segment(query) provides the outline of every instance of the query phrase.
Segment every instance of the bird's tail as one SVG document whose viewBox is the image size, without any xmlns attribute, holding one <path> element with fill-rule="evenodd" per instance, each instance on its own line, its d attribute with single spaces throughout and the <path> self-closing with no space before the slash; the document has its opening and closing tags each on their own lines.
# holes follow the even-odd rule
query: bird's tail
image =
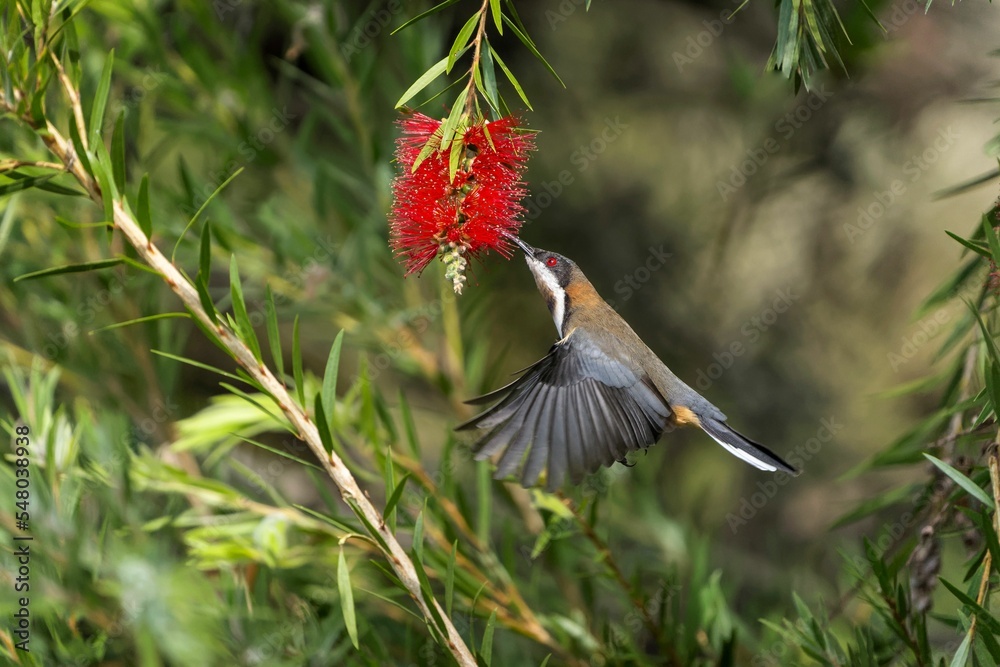
<svg viewBox="0 0 1000 667">
<path fill-rule="evenodd" d="M 725 422 L 709 417 L 700 420 L 699 424 L 704 431 L 732 454 L 759 469 L 769 471 L 782 471 L 791 475 L 798 475 L 799 471 L 787 463 L 777 455 L 762 445 L 751 440 L 733 429 Z"/>
</svg>

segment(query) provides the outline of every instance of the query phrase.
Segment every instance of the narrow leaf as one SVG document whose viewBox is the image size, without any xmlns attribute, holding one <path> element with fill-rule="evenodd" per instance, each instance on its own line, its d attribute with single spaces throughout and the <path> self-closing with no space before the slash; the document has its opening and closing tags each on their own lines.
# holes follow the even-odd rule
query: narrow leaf
<svg viewBox="0 0 1000 667">
<path fill-rule="evenodd" d="M 201 275 L 196 276 L 195 285 L 202 308 L 206 313 L 213 324 L 219 324 L 218 312 L 210 294 L 205 277 Z"/>
<path fill-rule="evenodd" d="M 113 177 L 118 192 L 124 192 L 126 177 L 124 132 L 123 124 L 124 118 L 124 112 L 120 112 L 115 123 L 112 139 L 111 154 Z"/>
<path fill-rule="evenodd" d="M 338 590 L 341 602 L 341 607 L 348 633 L 355 648 L 359 649 L 358 635 L 353 593 L 351 586 L 349 570 L 346 561 L 343 547 L 341 547 L 338 558 L 337 576 Z"/>
<path fill-rule="evenodd" d="M 554 69 L 542 55 L 538 50 L 532 40 L 529 39 L 526 33 L 522 32 L 518 27 L 511 19 L 504 15 L 503 19 L 519 39 L 534 56 L 540 60 L 545 67 L 563 88 L 567 87 Z"/>
<path fill-rule="evenodd" d="M 393 35 L 411 25 L 421 20 L 441 11 L 446 8 L 458 2 L 460 0 L 446 0 L 406 21 L 397 28 L 392 31 Z"/>
<path fill-rule="evenodd" d="M 95 93 L 90 119 L 89 136 L 89 147 L 96 153 L 95 147 L 100 140 L 105 110 L 109 94 L 114 58 L 114 49 L 111 49 L 105 61 L 98 87 Z"/>
<path fill-rule="evenodd" d="M 529 110 L 533 110 L 533 109 L 523 89 L 513 74 L 507 67 L 496 51 L 490 45 L 489 49 L 493 57 L 517 92 L 520 97 Z"/>
<path fill-rule="evenodd" d="M 108 259 L 50 268 L 21 275 L 15 278 L 13 282 L 69 273 L 74 273 L 98 270 L 115 266 L 126 263 L 124 258 L 118 257 L 119 258 Z"/>
<path fill-rule="evenodd" d="M 116 323 L 95 329 L 89 332 L 89 335 L 100 333 L 132 325 L 137 324 L 164 319 L 177 318 L 190 318 L 191 314 L 184 312 L 171 312 L 167 313 L 161 313 L 133 319 L 126 321 Z"/>
<path fill-rule="evenodd" d="M 43 185 L 57 176 L 59 172 L 36 176 L 20 178 L 14 177 L 13 181 L 9 183 L 0 184 L 0 197 Z M 13 176 L 13 174 L 7 174 L 7 176 Z"/>
<path fill-rule="evenodd" d="M 333 453 L 333 439 L 329 427 L 329 423 L 324 411 L 322 403 L 322 397 L 321 393 L 317 393 L 314 402 L 314 415 L 315 421 L 322 443 L 327 454 Z"/>
<path fill-rule="evenodd" d="M 269 284 L 268 284 L 265 291 L 266 305 L 266 323 L 269 347 L 270 347 L 275 365 L 275 372 L 278 379 L 283 382 L 284 372 L 284 367 L 279 325 L 277 317 L 276 308 L 273 293 Z"/>
<path fill-rule="evenodd" d="M 406 473 L 400 480 L 387 500 L 383 514 L 388 519 L 392 515 L 405 489 L 406 484 L 412 473 Z"/>
<path fill-rule="evenodd" d="M 953 239 L 968 249 L 988 259 L 991 257 L 989 248 L 987 245 L 978 243 L 964 238 L 949 231 L 945 230 L 945 233 Z"/>
<path fill-rule="evenodd" d="M 993 227 L 987 215 L 982 215 L 982 224 L 984 233 L 994 262 L 1000 264 L 1000 240 L 998 240 L 996 231 Z"/>
<path fill-rule="evenodd" d="M 493 19 L 499 34 L 503 35 L 503 27 L 502 12 L 500 0 L 490 0 L 491 11 Z"/>
<path fill-rule="evenodd" d="M 966 491 L 989 508 L 993 509 L 995 505 L 993 499 L 980 487 L 965 475 L 947 463 L 925 452 L 924 457 L 937 467 L 957 484 Z"/>
<path fill-rule="evenodd" d="M 299 316 L 296 315 L 293 323 L 292 352 L 293 379 L 299 404 L 304 410 L 306 406 L 303 367 L 300 343 Z"/>
<path fill-rule="evenodd" d="M 459 32 L 449 52 L 448 60 L 446 66 L 445 72 L 449 74 L 461 52 L 463 52 L 479 22 L 480 18 L 480 12 L 473 14 Z"/>
<path fill-rule="evenodd" d="M 207 220 L 202 229 L 200 244 L 199 263 L 199 268 L 198 275 L 204 279 L 207 284 L 211 274 L 211 222 Z"/>
<path fill-rule="evenodd" d="M 140 228 L 147 237 L 150 237 L 152 233 L 152 228 L 149 197 L 148 174 L 144 174 L 140 183 L 138 194 L 137 209 L 136 214 Z"/>
<path fill-rule="evenodd" d="M 336 337 L 329 354 L 324 374 L 321 392 L 324 411 L 328 418 L 332 418 L 334 414 L 336 402 L 336 388 L 340 357 L 344 334 L 342 329 Z"/>
<path fill-rule="evenodd" d="M 457 540 L 453 542 L 447 566 L 445 582 L 445 605 L 446 615 L 450 618 L 452 614 L 454 593 L 454 581 L 457 556 Z"/>
<path fill-rule="evenodd" d="M 394 108 L 399 108 L 408 102 L 413 97 L 420 92 L 439 76 L 447 71 L 450 55 L 433 65 L 407 89 L 396 103 Z"/>
<path fill-rule="evenodd" d="M 480 650 L 480 656 L 487 667 L 491 667 L 492 659 L 492 649 L 494 632 L 496 624 L 497 611 L 495 607 L 489 618 L 484 632 Z"/>
<path fill-rule="evenodd" d="M 242 340 L 251 350 L 256 360 L 262 363 L 262 358 L 258 341 L 249 318 L 244 299 L 238 268 L 236 254 L 231 256 L 230 273 L 230 283 L 232 304 L 236 322 Z"/>
</svg>

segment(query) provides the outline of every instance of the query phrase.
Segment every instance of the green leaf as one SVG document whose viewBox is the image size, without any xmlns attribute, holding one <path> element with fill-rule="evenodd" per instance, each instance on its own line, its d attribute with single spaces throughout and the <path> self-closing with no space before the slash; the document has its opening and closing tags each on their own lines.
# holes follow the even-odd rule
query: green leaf
<svg viewBox="0 0 1000 667">
<path fill-rule="evenodd" d="M 243 294 L 238 268 L 236 255 L 234 253 L 231 258 L 230 271 L 230 278 L 231 298 L 236 324 L 241 339 L 251 350 L 258 363 L 262 363 L 262 356 L 257 338 L 249 318 Z"/>
<path fill-rule="evenodd" d="M 991 612 L 980 605 L 977 601 L 942 577 L 939 580 L 943 586 L 949 590 L 960 602 L 969 607 L 971 611 L 979 620 L 987 630 L 995 635 L 1000 633 L 1000 622 L 993 616 Z"/>
<path fill-rule="evenodd" d="M 406 483 L 411 476 L 411 473 L 406 473 L 396 485 L 386 503 L 383 515 L 388 520 L 393 513 L 405 489 Z"/>
<path fill-rule="evenodd" d="M 489 543 L 491 517 L 493 509 L 492 494 L 492 464 L 488 461 L 478 461 L 475 465 L 476 469 L 477 487 L 477 535 L 483 544 Z"/>
<path fill-rule="evenodd" d="M 478 24 L 480 19 L 480 13 L 473 14 L 459 32 L 450 50 L 446 67 L 445 72 L 449 74 L 461 52 L 464 53 L 465 48 Z"/>
<path fill-rule="evenodd" d="M 265 307 L 266 311 L 266 325 L 269 345 L 275 365 L 275 374 L 279 381 L 283 383 L 284 371 L 283 357 L 279 326 L 273 294 L 270 285 L 267 283 L 265 293 L 266 303 Z"/>
<path fill-rule="evenodd" d="M 490 6 L 493 19 L 499 34 L 503 35 L 503 20 L 500 0 L 490 0 Z"/>
<path fill-rule="evenodd" d="M 957 484 L 966 491 L 989 508 L 994 509 L 995 505 L 993 499 L 979 486 L 965 475 L 947 463 L 925 452 L 924 457 L 937 467 Z"/>
<path fill-rule="evenodd" d="M 139 225 L 144 234 L 149 238 L 152 233 L 152 228 L 149 197 L 148 173 L 143 175 L 138 192 L 137 209 L 136 214 Z"/>
<path fill-rule="evenodd" d="M 176 312 L 170 312 L 168 313 L 161 313 L 137 318 L 122 322 L 116 323 L 95 329 L 90 331 L 89 334 L 92 335 L 132 325 L 137 324 L 164 319 L 177 318 L 189 318 L 192 316 L 188 313 Z"/>
<path fill-rule="evenodd" d="M 234 433 L 233 436 L 259 448 L 270 452 L 280 457 L 288 459 L 306 467 L 313 469 L 322 473 L 325 472 L 323 468 L 311 462 L 296 456 L 284 450 L 267 445 L 259 441 Z"/>
<path fill-rule="evenodd" d="M 415 459 L 420 459 L 421 454 L 419 442 L 411 410 L 401 388 L 399 394 L 399 406 L 404 429 L 411 453 Z"/>
<path fill-rule="evenodd" d="M 124 132 L 123 124 L 124 118 L 124 112 L 120 112 L 116 120 L 112 138 L 111 157 L 114 183 L 119 193 L 124 193 L 126 176 Z"/>
<path fill-rule="evenodd" d="M 103 269 L 127 263 L 125 258 L 118 257 L 115 258 L 75 264 L 45 269 L 20 275 L 12 280 L 15 282 L 62 274 L 83 272 Z"/>
<path fill-rule="evenodd" d="M 517 92 L 520 97 L 529 110 L 533 110 L 533 109 L 523 89 L 511 71 L 507 67 L 496 51 L 490 45 L 489 49 L 493 57 Z"/>
<path fill-rule="evenodd" d="M 395 104 L 395 108 L 400 108 L 437 78 L 447 70 L 449 61 L 452 56 L 448 56 L 433 65 L 412 84 L 403 94 Z"/>
<path fill-rule="evenodd" d="M 989 247 L 992 258 L 995 263 L 1000 264 L 1000 241 L 997 237 L 997 234 L 989 220 L 988 216 L 984 214 L 981 220 L 983 231 Z"/>
<path fill-rule="evenodd" d="M 13 182 L 0 184 L 0 197 L 36 187 L 39 187 L 59 175 L 59 172 L 29 177 L 21 177 L 22 175 L 15 176 L 11 173 L 5 174 L 9 177 L 14 177 Z"/>
<path fill-rule="evenodd" d="M 965 667 L 968 661 L 973 636 L 973 632 L 967 632 L 963 640 L 956 651 L 950 663 L 949 662 L 950 667 Z"/>
<path fill-rule="evenodd" d="M 989 247 L 984 244 L 980 244 L 964 238 L 949 231 L 945 230 L 945 233 L 953 239 L 970 250 L 988 259 L 991 258 Z"/>
<path fill-rule="evenodd" d="M 479 654 L 483 661 L 486 667 L 491 667 L 492 659 L 492 649 L 494 632 L 496 624 L 497 611 L 495 607 L 489 618 L 484 632 Z"/>
<path fill-rule="evenodd" d="M 323 407 L 328 418 L 332 419 L 334 414 L 336 402 L 336 393 L 337 377 L 339 370 L 339 363 L 344 334 L 342 329 L 336 337 L 331 347 L 324 374 L 321 391 Z"/>
<path fill-rule="evenodd" d="M 153 354 L 198 368 L 221 376 L 229 378 L 235 381 L 243 381 L 240 377 L 234 374 L 216 367 L 191 359 L 155 349 L 150 349 Z"/>
<path fill-rule="evenodd" d="M 542 55 L 538 50 L 532 40 L 523 32 L 518 27 L 511 19 L 504 15 L 503 19 L 519 39 L 534 56 L 540 60 L 545 67 L 563 88 L 567 87 L 554 69 Z"/>
<path fill-rule="evenodd" d="M 452 614 L 454 593 L 454 581 L 457 556 L 457 539 L 452 543 L 452 549 L 449 558 L 446 572 L 445 583 L 445 605 L 446 615 L 450 618 Z"/>
<path fill-rule="evenodd" d="M 1000 169 L 994 169 L 956 186 L 954 186 L 932 193 L 932 199 L 935 200 L 946 198 L 958 195 L 975 188 L 985 183 L 993 183 L 1000 174 Z"/>
<path fill-rule="evenodd" d="M 81 163 L 86 173 L 93 174 L 93 168 L 88 153 L 83 144 L 75 122 L 69 122 L 68 124 L 70 137 L 73 144 L 76 159 Z"/>
<path fill-rule="evenodd" d="M 92 162 L 93 172 L 94 176 L 98 182 L 104 209 L 105 219 L 110 221 L 114 219 L 114 202 L 117 197 L 117 194 L 114 188 L 114 183 L 110 161 L 110 156 L 102 142 L 96 145 L 96 160 Z"/>
<path fill-rule="evenodd" d="M 211 222 L 207 220 L 202 229 L 200 242 L 199 265 L 198 275 L 204 279 L 207 283 L 211 273 Z"/>
<path fill-rule="evenodd" d="M 424 545 L 424 512 L 426 509 L 426 502 L 424 507 L 418 515 L 415 521 L 412 538 L 413 542 L 412 547 L 417 560 L 422 563 L 424 559 L 423 551 Z"/>
<path fill-rule="evenodd" d="M 392 32 L 393 35 L 411 25 L 421 20 L 441 11 L 446 8 L 458 2 L 460 0 L 446 0 L 406 21 Z"/>
<path fill-rule="evenodd" d="M 486 98 L 488 103 L 498 115 L 503 115 L 500 113 L 499 100 L 499 94 L 496 81 L 494 64 L 492 56 L 492 51 L 487 41 L 487 48 L 481 50 L 481 61 L 477 72 L 481 71 L 482 82 L 480 87 Z"/>
<path fill-rule="evenodd" d="M 41 175 L 45 180 L 33 183 L 30 187 L 36 188 L 40 190 L 57 194 L 71 196 L 80 196 L 87 197 L 87 193 L 77 189 L 66 187 L 50 181 L 49 178 L 55 178 L 63 172 L 55 172 L 57 173 Z M 21 180 L 37 178 L 17 171 L 9 171 L 2 174 L 12 180 Z"/>
<path fill-rule="evenodd" d="M 109 97 L 111 78 L 114 60 L 114 49 L 112 49 L 106 58 L 101 76 L 94 98 L 90 117 L 89 138 L 89 145 L 92 151 L 96 152 L 95 146 L 101 141 L 101 132 L 106 105 Z"/>
<path fill-rule="evenodd" d="M 306 408 L 303 368 L 300 341 L 299 318 L 297 314 L 293 322 L 292 353 L 293 379 L 298 400 L 300 406 L 304 409 Z"/>
<path fill-rule="evenodd" d="M 219 323 L 218 312 L 209 292 L 205 276 L 198 275 L 195 281 L 195 286 L 202 307 L 214 325 Z"/>
<path fill-rule="evenodd" d="M 341 607 L 348 633 L 356 650 L 359 649 L 358 635 L 353 593 L 351 586 L 349 570 L 347 566 L 343 547 L 341 547 L 338 558 L 337 576 L 338 590 L 341 602 Z"/>
<path fill-rule="evenodd" d="M 333 453 L 333 438 L 329 428 L 329 422 L 323 408 L 322 401 L 322 395 L 318 392 L 315 397 L 314 404 L 314 415 L 315 421 L 322 443 L 327 454 Z"/>
</svg>

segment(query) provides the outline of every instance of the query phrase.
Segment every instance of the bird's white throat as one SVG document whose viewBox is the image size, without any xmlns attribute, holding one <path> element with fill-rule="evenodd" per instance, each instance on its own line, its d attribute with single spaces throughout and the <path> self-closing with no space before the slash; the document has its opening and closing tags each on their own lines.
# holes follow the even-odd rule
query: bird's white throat
<svg viewBox="0 0 1000 667">
<path fill-rule="evenodd" d="M 526 256 L 526 261 L 540 291 L 547 300 L 551 299 L 551 312 L 555 326 L 560 338 L 563 336 L 563 322 L 565 314 L 566 292 L 559 284 L 557 279 L 542 262 L 530 256 Z"/>
</svg>

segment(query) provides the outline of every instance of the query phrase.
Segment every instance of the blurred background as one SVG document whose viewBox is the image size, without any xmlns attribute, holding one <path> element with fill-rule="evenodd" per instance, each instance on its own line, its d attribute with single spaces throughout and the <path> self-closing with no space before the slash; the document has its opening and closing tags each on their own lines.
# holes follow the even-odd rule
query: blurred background
<svg viewBox="0 0 1000 667">
<path fill-rule="evenodd" d="M 872 614 L 843 572 L 868 535 L 884 554 L 919 533 L 923 520 L 910 512 L 929 470 L 922 464 L 864 469 L 867 461 L 939 407 L 941 390 L 898 393 L 949 368 L 936 354 L 976 290 L 923 309 L 920 304 L 955 275 L 963 251 L 944 231 L 969 236 L 996 199 L 996 87 L 999 13 L 987 3 L 870 2 L 884 33 L 857 1 L 837 4 L 850 40 L 840 39 L 846 69 L 823 72 L 802 90 L 764 68 L 775 39 L 775 10 L 766 3 L 692 2 L 640 0 L 515 3 L 530 35 L 566 84 L 563 89 L 510 33 L 493 41 L 533 103 L 521 116 L 538 134 L 529 167 L 525 241 L 572 257 L 602 294 L 676 373 L 722 409 L 735 427 L 802 467 L 800 478 L 779 481 L 732 458 L 700 432 L 672 433 L 643 455 L 564 492 L 587 520 L 566 518 L 549 497 L 490 480 L 450 429 L 471 413 L 460 401 L 491 389 L 544 354 L 556 335 L 525 264 L 491 256 L 478 265 L 455 311 L 439 263 L 406 280 L 386 243 L 397 99 L 445 50 L 478 3 L 461 2 L 392 36 L 392 29 L 431 5 L 419 2 L 165 1 L 126 3 L 92 0 L 75 20 L 83 96 L 92 95 L 109 49 L 116 51 L 106 132 L 123 117 L 131 193 L 148 172 L 156 243 L 194 275 L 199 237 L 186 222 L 228 178 L 241 171 L 205 208 L 215 239 L 212 293 L 226 305 L 228 257 L 237 255 L 250 312 L 263 313 L 265 283 L 274 291 L 287 355 L 296 316 L 309 380 L 318 386 L 334 336 L 345 330 L 336 416 L 349 464 L 380 507 L 388 495 L 380 451 L 400 447 L 411 418 L 422 472 L 469 520 L 493 564 L 500 563 L 554 640 L 539 643 L 512 620 L 498 625 L 493 664 L 600 664 L 805 664 L 810 658 L 769 625 L 796 611 L 793 593 L 834 620 L 833 631 L 847 637 Z M 240 437 L 258 438 L 277 451 L 308 458 L 307 451 L 219 386 L 219 376 L 149 351 L 155 349 L 231 371 L 232 364 L 185 321 L 167 319 L 92 334 L 116 322 L 180 308 L 159 279 L 130 267 L 13 283 L 22 274 L 122 251 L 120 239 L 67 224 L 100 222 L 104 213 L 84 199 L 32 190 L 0 199 L 0 347 L 6 370 L 2 403 L 7 415 L 44 414 L 47 446 L 39 539 L 39 664 L 443 664 L 448 658 L 412 619 L 356 589 L 363 648 L 351 649 L 330 579 L 338 541 L 255 508 L 226 530 L 207 520 L 233 510 L 205 489 L 210 479 L 253 501 L 342 513 L 328 480 Z M 9 118 L 0 121 L 0 158 L 45 155 L 41 145 Z M 635 598 L 686 647 L 671 659 L 648 634 Z M 421 507 L 438 507 L 427 485 L 403 496 L 399 521 L 410 530 Z M 365 590 L 386 586 L 362 549 L 350 556 Z M 883 510 L 840 528 L 837 519 L 885 493 L 895 494 Z M 942 620 L 927 629 L 935 651 L 955 651 L 955 630 Z M 479 609 L 463 627 L 478 637 L 490 612 Z M 448 94 L 419 107 L 430 116 L 445 116 Z M 458 533 L 444 525 L 439 571 Z M 941 614 L 954 613 L 954 599 L 937 590 Z M 980 178 L 985 182 L 944 197 L 941 193 Z M 460 325 L 460 346 L 447 332 Z"/>
</svg>

